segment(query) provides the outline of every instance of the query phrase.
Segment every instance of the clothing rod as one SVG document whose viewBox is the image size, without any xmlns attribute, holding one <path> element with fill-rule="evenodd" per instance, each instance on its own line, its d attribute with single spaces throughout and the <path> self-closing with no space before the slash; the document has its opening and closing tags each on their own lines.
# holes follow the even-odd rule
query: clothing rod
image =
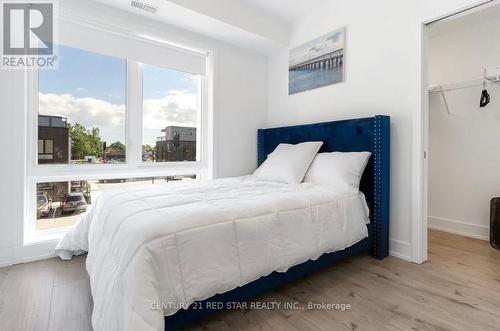
<svg viewBox="0 0 500 331">
<path fill-rule="evenodd" d="M 433 86 L 429 90 L 430 93 L 437 92 L 444 92 L 464 89 L 476 87 L 481 86 L 483 86 L 483 84 L 489 85 L 494 83 L 498 83 L 498 81 L 489 81 L 491 80 L 484 81 L 481 79 L 478 80 L 461 82 L 457 83 L 443 85 Z"/>
</svg>

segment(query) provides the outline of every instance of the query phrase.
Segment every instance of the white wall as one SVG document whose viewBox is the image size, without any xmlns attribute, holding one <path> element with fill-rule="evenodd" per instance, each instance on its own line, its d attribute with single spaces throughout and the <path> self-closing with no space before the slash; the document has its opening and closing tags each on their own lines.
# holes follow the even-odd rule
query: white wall
<svg viewBox="0 0 500 331">
<path fill-rule="evenodd" d="M 257 166 L 256 132 L 258 128 L 265 127 L 267 110 L 267 60 L 242 51 L 231 50 L 218 53 L 218 64 L 220 68 L 217 80 L 216 88 L 219 92 L 215 107 L 216 124 L 215 131 L 217 138 L 215 145 L 217 153 L 215 176 L 219 177 L 236 176 L 248 174 L 254 171 Z"/>
<path fill-rule="evenodd" d="M 431 93 L 429 100 L 429 225 L 449 231 L 458 232 L 471 236 L 485 239 L 489 238 L 489 204 L 491 197 L 500 196 L 500 149 L 498 145 L 500 141 L 500 84 L 487 86 L 491 97 L 491 103 L 480 111 L 479 102 L 482 87 L 445 92 L 449 107 L 453 115 L 448 116 L 440 93 Z M 500 16 L 494 19 L 469 23 L 453 31 L 442 33 L 429 39 L 429 80 L 431 84 L 444 84 L 478 79 L 482 77 L 483 69 L 500 64 L 500 43 L 491 41 L 500 40 Z"/>
<path fill-rule="evenodd" d="M 94 20 L 105 19 L 108 23 L 131 28 L 137 27 L 137 32 L 143 32 L 161 39 L 198 47 L 206 47 L 214 50 L 215 57 L 214 88 L 214 175 L 218 177 L 248 174 L 256 168 L 256 131 L 266 124 L 267 90 L 267 59 L 263 56 L 211 39 L 187 32 L 173 27 L 125 13 L 121 14 L 116 9 L 111 10 L 104 8 L 89 16 Z M 27 127 L 25 121 L 23 93 L 24 83 L 22 72 L 0 70 L 0 184 L 0 251 L 0 266 L 29 260 L 51 255 L 55 246 L 54 242 L 27 246 L 23 246 L 23 216 L 25 163 L 25 139 Z M 85 16 L 83 8 L 74 13 Z"/>
<path fill-rule="evenodd" d="M 287 92 L 287 78 L 288 50 L 284 50 L 269 59 L 269 109 L 268 122 L 269 126 L 371 116 L 377 114 L 386 114 L 392 117 L 391 136 L 391 211 L 390 246 L 391 254 L 419 262 L 418 253 L 410 247 L 420 229 L 412 229 L 412 215 L 416 215 L 421 206 L 416 194 L 422 183 L 422 178 L 411 170 L 422 161 L 421 144 L 417 138 L 422 125 L 421 112 L 422 98 L 421 94 L 422 74 L 422 23 L 477 2 L 469 0 L 415 1 L 385 0 L 381 1 L 340 0 L 326 2 L 316 7 L 315 11 L 295 24 L 292 31 L 290 48 L 340 27 L 347 26 L 346 58 L 346 82 L 289 96 Z"/>
</svg>

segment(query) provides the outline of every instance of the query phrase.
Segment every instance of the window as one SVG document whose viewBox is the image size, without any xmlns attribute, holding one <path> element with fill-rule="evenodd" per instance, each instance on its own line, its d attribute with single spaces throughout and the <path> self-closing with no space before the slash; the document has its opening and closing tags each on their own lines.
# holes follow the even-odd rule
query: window
<svg viewBox="0 0 500 331">
<path fill-rule="evenodd" d="M 59 46 L 59 70 L 40 70 L 38 77 L 38 140 L 52 141 L 52 146 L 49 153 L 45 144 L 44 152 L 40 153 L 40 144 L 38 154 L 54 154 L 50 157 L 39 157 L 39 163 L 63 164 L 72 163 L 76 164 L 89 163 L 89 159 L 93 163 L 121 163 L 126 161 L 125 134 L 125 107 L 126 60 L 70 47 Z"/>
<path fill-rule="evenodd" d="M 199 160 L 197 152 L 197 132 L 199 132 L 200 118 L 200 99 L 199 90 L 202 76 L 143 64 L 143 162 L 152 162 L 194 161 Z"/>
<path fill-rule="evenodd" d="M 50 139 L 38 139 L 38 163 L 43 163 L 52 162 L 53 158 L 53 149 L 54 141 Z"/>
<path fill-rule="evenodd" d="M 206 178 L 211 176 L 211 118 L 208 92 L 207 52 L 181 48 L 140 37 L 130 38 L 120 34 L 104 32 L 110 27 L 95 29 L 65 22 L 65 33 L 60 37 L 59 54 L 59 70 L 28 71 L 28 115 L 27 160 L 25 242 L 34 242 L 62 235 L 61 230 L 78 219 L 80 213 L 93 203 L 102 190 L 117 186 L 122 187 L 150 182 L 156 184 L 179 180 Z"/>
<path fill-rule="evenodd" d="M 79 219 L 81 214 L 87 210 L 104 189 L 120 188 L 128 186 L 149 185 L 160 185 L 172 182 L 195 180 L 197 175 L 178 175 L 174 176 L 148 177 L 92 180 L 78 180 L 58 182 L 45 182 L 36 184 L 36 230 L 47 230 L 70 226 L 76 223 Z"/>
<path fill-rule="evenodd" d="M 47 154 L 53 154 L 53 140 L 47 139 L 48 140 L 44 140 L 44 153 Z"/>
<path fill-rule="evenodd" d="M 39 139 L 38 142 L 38 154 L 52 154 L 53 152 L 53 140 L 48 139 L 44 140 L 43 139 Z"/>
</svg>

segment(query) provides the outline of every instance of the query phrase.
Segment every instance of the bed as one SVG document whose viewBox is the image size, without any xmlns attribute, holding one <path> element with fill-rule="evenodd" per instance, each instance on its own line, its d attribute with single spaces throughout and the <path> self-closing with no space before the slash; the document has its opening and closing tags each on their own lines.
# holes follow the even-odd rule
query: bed
<svg viewBox="0 0 500 331">
<path fill-rule="evenodd" d="M 361 193 L 347 196 L 321 185 L 303 184 L 296 185 L 258 181 L 252 176 L 229 178 L 211 181 L 173 184 L 104 191 L 94 205 L 59 243 L 56 251 L 62 258 L 88 251 L 87 265 L 94 302 L 92 321 L 94 330 L 172 330 L 218 311 L 220 306 L 207 305 L 216 302 L 222 304 L 247 300 L 258 294 L 351 255 L 369 250 L 378 260 L 388 255 L 389 197 L 389 118 L 385 116 L 258 130 L 258 165 L 281 143 L 298 143 L 315 140 L 324 142 L 320 152 L 340 151 L 344 152 L 368 151 L 373 154 L 361 180 Z"/>
</svg>

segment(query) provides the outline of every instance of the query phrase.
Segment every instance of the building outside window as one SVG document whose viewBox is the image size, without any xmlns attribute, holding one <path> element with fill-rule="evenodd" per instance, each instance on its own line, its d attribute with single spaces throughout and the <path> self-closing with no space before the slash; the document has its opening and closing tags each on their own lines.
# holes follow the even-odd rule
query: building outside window
<svg viewBox="0 0 500 331">
<path fill-rule="evenodd" d="M 39 115 L 38 120 L 38 164 L 57 163 L 69 163 L 70 158 L 71 149 L 70 151 L 69 130 L 66 118 L 61 116 L 49 116 Z"/>
<path fill-rule="evenodd" d="M 196 161 L 196 127 L 188 127 L 170 126 L 160 130 L 166 134 L 157 138 L 156 143 L 156 161 L 159 162 L 186 161 Z"/>
</svg>

